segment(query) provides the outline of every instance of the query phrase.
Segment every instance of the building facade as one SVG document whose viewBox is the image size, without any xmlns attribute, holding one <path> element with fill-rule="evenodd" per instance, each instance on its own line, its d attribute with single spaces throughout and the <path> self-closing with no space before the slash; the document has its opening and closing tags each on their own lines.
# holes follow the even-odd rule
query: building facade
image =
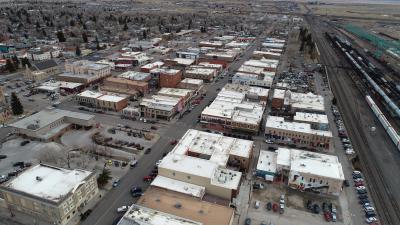
<svg viewBox="0 0 400 225">
<path fill-rule="evenodd" d="M 81 209 L 97 196 L 98 192 L 96 177 L 94 173 L 87 171 L 75 169 L 76 170 L 70 170 L 43 164 L 39 164 L 28 169 L 20 174 L 16 177 L 4 183 L 0 186 L 0 190 L 10 212 L 17 211 L 54 224 L 64 225 L 68 224 L 74 216 L 79 216 Z"/>
</svg>

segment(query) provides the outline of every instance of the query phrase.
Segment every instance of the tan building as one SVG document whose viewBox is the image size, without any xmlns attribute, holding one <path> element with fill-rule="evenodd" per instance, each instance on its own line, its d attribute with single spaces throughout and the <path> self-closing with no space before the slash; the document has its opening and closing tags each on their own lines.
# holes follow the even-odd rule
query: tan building
<svg viewBox="0 0 400 225">
<path fill-rule="evenodd" d="M 234 209 L 229 207 L 194 198 L 186 195 L 157 188 L 150 187 L 146 191 L 143 196 L 141 196 L 137 203 L 139 205 L 173 215 L 199 222 L 203 225 L 232 225 L 234 217 Z M 181 207 L 175 207 L 178 203 Z"/>
<path fill-rule="evenodd" d="M 183 103 L 180 98 L 164 96 L 160 95 L 153 95 L 149 98 L 143 98 L 139 106 L 140 108 L 140 113 L 142 117 L 159 119 L 170 120 L 178 111 L 182 111 L 184 107 Z"/>
<path fill-rule="evenodd" d="M 202 81 L 204 80 L 199 79 L 185 78 L 179 83 L 178 88 L 189 89 L 199 92 L 201 90 L 202 90 L 204 82 Z"/>
<path fill-rule="evenodd" d="M 63 81 L 80 83 L 89 84 L 100 80 L 106 77 L 111 75 L 111 66 L 103 64 L 99 64 L 85 60 L 81 60 L 70 63 L 68 61 L 65 65 L 65 72 L 57 76 L 57 79 Z"/>
<path fill-rule="evenodd" d="M 329 150 L 331 146 L 332 136 L 333 138 L 331 131 L 320 130 L 316 130 L 311 128 L 311 124 L 307 123 L 293 122 L 287 121 L 282 117 L 272 116 L 268 116 L 265 128 L 265 133 L 266 137 L 271 139 L 278 143 L 293 144 L 299 147 L 306 147 L 311 149 L 320 150 Z"/>
<path fill-rule="evenodd" d="M 183 103 L 183 106 L 187 106 L 185 105 L 192 99 L 194 92 L 193 90 L 189 89 L 170 88 L 161 88 L 159 92 L 158 90 L 158 95 L 170 97 L 179 98 L 181 102 L 182 105 Z"/>
<path fill-rule="evenodd" d="M 207 82 L 211 82 L 216 76 L 217 74 L 217 70 L 212 68 L 200 67 L 196 66 L 198 67 L 190 67 L 185 70 L 185 75 L 183 75 L 187 78 L 199 79 L 203 80 Z"/>
<path fill-rule="evenodd" d="M 31 115 L 9 125 L 14 129 L 15 133 L 27 137 L 38 140 L 45 141 L 53 141 L 60 137 L 67 131 L 73 128 L 86 127 L 90 127 L 95 125 L 95 116 L 89 114 L 81 113 L 58 109 L 47 109 Z"/>
<path fill-rule="evenodd" d="M 53 76 L 61 73 L 57 63 L 52 59 L 48 60 L 42 61 L 41 62 L 33 63 L 31 68 L 27 67 L 23 76 L 27 79 L 38 81 L 43 80 L 49 77 L 49 76 Z"/>
<path fill-rule="evenodd" d="M 108 77 L 110 78 L 106 78 L 103 82 L 103 85 L 101 86 L 101 90 L 106 91 L 129 95 L 130 96 L 136 96 L 140 92 L 141 94 L 145 94 L 149 92 L 149 87 L 148 82 L 139 81 L 133 80 L 129 80 L 124 78 Z"/>
<path fill-rule="evenodd" d="M 75 96 L 75 99 L 79 104 L 84 105 L 90 107 L 106 110 L 115 111 L 119 111 L 126 107 L 128 104 L 128 98 L 126 95 L 108 94 L 104 94 L 99 92 L 95 92 L 88 90 L 85 91 L 80 93 Z"/>
<path fill-rule="evenodd" d="M 61 168 L 43 164 L 39 164 L 28 169 L 23 172 L 16 177 L 4 183 L 0 187 L 0 191 L 10 212 L 21 212 L 30 215 L 35 218 L 51 223 L 63 225 L 68 224 L 75 216 L 79 216 L 80 210 L 94 198 L 97 197 L 98 191 L 97 183 L 95 174 L 91 172 L 77 169 L 71 170 Z"/>
</svg>

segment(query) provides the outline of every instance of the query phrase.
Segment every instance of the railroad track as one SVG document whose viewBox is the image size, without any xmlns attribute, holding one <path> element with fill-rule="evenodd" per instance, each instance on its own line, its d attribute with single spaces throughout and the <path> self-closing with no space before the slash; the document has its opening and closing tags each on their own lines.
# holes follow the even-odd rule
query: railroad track
<svg viewBox="0 0 400 225">
<path fill-rule="evenodd" d="M 338 104 L 340 109 L 343 113 L 343 117 L 345 124 L 351 126 L 346 126 L 360 158 L 360 163 L 364 174 L 368 182 L 369 190 L 371 196 L 374 200 L 381 223 L 386 225 L 396 225 L 400 224 L 400 208 L 385 180 L 380 167 L 375 165 L 375 159 L 370 157 L 373 150 L 369 146 L 367 138 L 364 132 L 361 132 L 365 129 L 361 124 L 360 115 L 356 115 L 354 110 L 350 106 L 354 105 L 344 93 L 346 93 L 338 77 L 338 73 L 332 76 L 333 72 L 331 68 L 328 68 L 332 87 L 334 91 L 335 95 L 338 99 Z M 317 35 L 313 28 L 311 29 L 314 39 L 320 48 L 322 63 L 332 65 L 338 65 L 338 67 L 343 67 L 341 60 L 339 60 L 333 50 L 334 49 L 328 49 L 324 46 L 329 46 L 329 43 L 322 37 Z M 312 24 L 309 17 L 306 17 L 307 22 L 312 26 Z M 342 71 L 347 75 L 347 70 Z"/>
</svg>

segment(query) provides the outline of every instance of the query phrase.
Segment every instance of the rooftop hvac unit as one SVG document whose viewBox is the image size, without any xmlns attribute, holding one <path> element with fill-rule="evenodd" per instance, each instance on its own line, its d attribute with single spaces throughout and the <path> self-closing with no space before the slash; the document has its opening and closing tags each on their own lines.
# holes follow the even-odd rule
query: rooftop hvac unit
<svg viewBox="0 0 400 225">
<path fill-rule="evenodd" d="M 36 176 L 36 180 L 38 181 L 42 181 L 43 180 L 40 176 Z"/>
<path fill-rule="evenodd" d="M 182 208 L 182 205 L 179 203 L 177 203 L 173 206 L 178 209 Z"/>
</svg>

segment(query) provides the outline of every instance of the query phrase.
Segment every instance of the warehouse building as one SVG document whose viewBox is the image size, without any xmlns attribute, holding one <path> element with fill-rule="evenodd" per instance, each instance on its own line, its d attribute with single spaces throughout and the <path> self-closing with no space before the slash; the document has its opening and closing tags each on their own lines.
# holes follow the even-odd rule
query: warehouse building
<svg viewBox="0 0 400 225">
<path fill-rule="evenodd" d="M 37 140 L 44 141 L 53 141 L 72 128 L 86 127 L 90 127 L 95 125 L 95 116 L 93 115 L 81 113 L 58 109 L 47 109 L 31 115 L 9 125 L 15 130 L 17 134 Z"/>
<path fill-rule="evenodd" d="M 272 84 L 275 76 L 275 72 L 264 72 L 260 74 L 252 74 L 250 73 L 236 72 L 232 78 L 232 83 L 237 84 L 254 86 L 263 87 L 271 87 Z"/>
<path fill-rule="evenodd" d="M 309 123 L 310 124 L 312 129 L 319 130 L 323 130 L 327 131 L 329 128 L 329 123 L 327 115 L 322 114 L 308 113 L 300 112 L 296 112 L 293 118 L 294 121 L 297 122 Z"/>
<path fill-rule="evenodd" d="M 304 112 L 321 114 L 325 114 L 324 96 L 314 94 L 310 92 L 308 93 L 300 93 L 289 91 L 291 90 L 274 89 L 274 93 L 272 99 L 272 108 L 278 110 L 285 110 L 294 114 L 296 112 Z"/>
<path fill-rule="evenodd" d="M 104 80 L 103 84 L 100 88 L 102 91 L 111 92 L 122 94 L 130 96 L 137 96 L 141 94 L 145 94 L 149 92 L 149 86 L 148 82 L 134 80 L 130 80 L 123 78 L 113 77 L 109 77 Z"/>
<path fill-rule="evenodd" d="M 71 170 L 43 164 L 39 164 L 24 171 L 14 178 L 0 185 L 0 191 L 7 206 L 10 212 L 19 212 L 33 216 L 34 218 L 38 218 L 52 224 L 66 225 L 75 217 L 79 215 L 84 206 L 88 204 L 92 199 L 97 198 L 98 190 L 95 173 L 78 169 Z"/>
<path fill-rule="evenodd" d="M 266 137 L 271 139 L 276 142 L 281 143 L 295 145 L 298 147 L 305 147 L 317 150 L 322 150 L 326 151 L 330 149 L 331 145 L 332 137 L 332 133 L 329 131 L 312 129 L 310 124 L 308 123 L 291 122 L 287 121 L 282 117 L 272 116 L 268 116 L 265 128 L 265 133 Z"/>
</svg>

